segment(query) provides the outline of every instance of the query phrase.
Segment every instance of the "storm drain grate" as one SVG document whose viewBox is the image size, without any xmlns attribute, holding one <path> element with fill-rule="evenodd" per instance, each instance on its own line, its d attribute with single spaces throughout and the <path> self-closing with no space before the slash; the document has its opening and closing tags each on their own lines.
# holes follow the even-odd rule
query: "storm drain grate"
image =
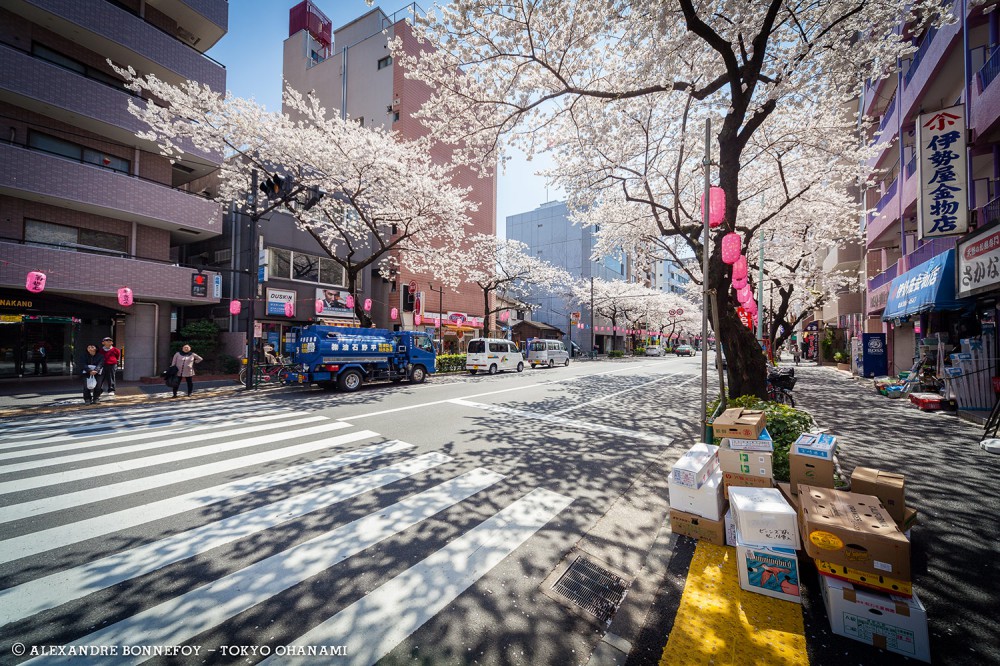
<svg viewBox="0 0 1000 666">
<path fill-rule="evenodd" d="M 624 598 L 628 582 L 610 571 L 582 557 L 578 557 L 553 586 L 553 590 L 568 599 L 574 604 L 599 618 L 603 622 L 608 623 Z"/>
</svg>

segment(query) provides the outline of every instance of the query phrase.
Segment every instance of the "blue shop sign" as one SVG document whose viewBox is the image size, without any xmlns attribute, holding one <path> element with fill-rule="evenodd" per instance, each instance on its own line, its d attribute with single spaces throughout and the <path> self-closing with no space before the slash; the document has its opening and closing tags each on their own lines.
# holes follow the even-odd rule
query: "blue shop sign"
<svg viewBox="0 0 1000 666">
<path fill-rule="evenodd" d="M 936 256 L 892 280 L 888 301 L 882 316 L 883 321 L 898 319 L 933 310 L 960 310 L 966 307 L 967 301 L 956 299 L 955 284 L 955 250 L 952 249 Z"/>
</svg>

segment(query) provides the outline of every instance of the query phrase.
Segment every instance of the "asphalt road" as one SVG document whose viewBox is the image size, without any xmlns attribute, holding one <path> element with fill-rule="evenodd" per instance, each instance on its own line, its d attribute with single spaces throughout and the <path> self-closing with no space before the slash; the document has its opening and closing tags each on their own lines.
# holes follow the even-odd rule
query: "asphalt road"
<svg viewBox="0 0 1000 666">
<path fill-rule="evenodd" d="M 634 589 L 611 629 L 637 635 L 656 584 L 642 579 L 666 512 L 666 470 L 694 438 L 701 360 L 669 357 L 588 363 L 492 376 L 436 377 L 424 385 L 372 386 L 350 395 L 297 388 L 168 405 L 95 411 L 11 422 L 0 435 L 0 582 L 1 596 L 0 661 L 17 664 L 10 645 L 178 646 L 202 651 L 181 663 L 257 661 L 260 655 L 232 654 L 231 645 L 274 650 L 293 643 L 340 646 L 329 663 L 412 663 L 587 664 L 609 627 L 548 588 L 580 555 L 616 574 Z M 290 482 L 270 478 L 293 468 L 307 470 Z M 255 492 L 231 491 L 235 483 L 254 484 Z M 350 461 L 327 465 L 336 454 L 350 454 Z M 328 499 L 330 485 L 339 483 L 337 500 Z"/>
</svg>

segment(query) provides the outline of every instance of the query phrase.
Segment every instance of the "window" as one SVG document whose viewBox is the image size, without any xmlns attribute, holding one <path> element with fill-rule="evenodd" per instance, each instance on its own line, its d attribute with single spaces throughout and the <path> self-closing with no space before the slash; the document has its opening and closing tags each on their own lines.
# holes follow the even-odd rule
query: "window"
<svg viewBox="0 0 1000 666">
<path fill-rule="evenodd" d="M 49 246 L 56 246 L 77 251 L 127 256 L 127 238 L 120 235 L 68 226 L 30 219 L 25 219 L 25 242 Z"/>
<path fill-rule="evenodd" d="M 377 65 L 377 69 L 380 70 L 389 67 L 392 63 L 392 56 L 387 56 L 378 60 Z"/>
<path fill-rule="evenodd" d="M 292 279 L 319 283 L 319 258 L 301 253 L 293 253 L 292 270 Z"/>
<path fill-rule="evenodd" d="M 131 162 L 125 159 L 106 154 L 57 137 L 35 131 L 29 129 L 28 143 L 29 147 L 41 151 L 120 172 L 126 174 L 130 172 Z"/>
<path fill-rule="evenodd" d="M 319 257 L 305 253 L 276 248 L 269 248 L 268 273 L 270 278 L 275 278 L 338 286 L 343 286 L 345 282 L 345 271 L 339 264 L 327 257 Z"/>
<path fill-rule="evenodd" d="M 395 111 L 393 114 L 392 121 L 395 122 L 399 121 L 400 115 L 398 111 Z"/>
<path fill-rule="evenodd" d="M 497 353 L 502 353 L 506 352 L 506 343 L 489 342 L 489 348 L 490 352 Z"/>
<path fill-rule="evenodd" d="M 485 342 L 482 340 L 475 340 L 468 343 L 467 354 L 480 354 L 485 352 Z"/>
</svg>

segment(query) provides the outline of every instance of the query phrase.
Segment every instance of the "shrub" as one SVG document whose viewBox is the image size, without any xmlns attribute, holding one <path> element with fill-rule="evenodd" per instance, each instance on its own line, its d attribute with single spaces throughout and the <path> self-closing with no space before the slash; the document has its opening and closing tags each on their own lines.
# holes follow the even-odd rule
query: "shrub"
<svg viewBox="0 0 1000 666">
<path fill-rule="evenodd" d="M 839 351 L 834 353 L 833 358 L 838 363 L 844 363 L 848 362 L 848 358 L 843 352 Z"/>
<path fill-rule="evenodd" d="M 791 444 L 803 433 L 814 426 L 811 416 L 807 413 L 779 403 L 764 401 L 754 396 L 742 396 L 727 401 L 727 408 L 740 407 L 747 409 L 760 409 L 765 411 L 768 432 L 771 436 L 774 444 L 773 471 L 775 480 L 785 482 L 789 480 L 789 467 L 788 454 Z M 708 405 L 708 416 L 712 416 L 719 403 L 718 399 Z"/>
<path fill-rule="evenodd" d="M 624 358 L 624 351 L 620 350 L 612 350 L 607 353 L 608 358 Z"/>
<path fill-rule="evenodd" d="M 219 366 L 223 374 L 238 374 L 240 369 L 241 363 L 240 359 L 227 354 L 219 355 Z"/>
<path fill-rule="evenodd" d="M 641 356 L 639 355 L 644 355 L 646 350 L 646 347 L 642 346 L 636 346 L 634 349 L 634 355 Z"/>
<path fill-rule="evenodd" d="M 184 344 L 188 344 L 192 347 L 192 351 L 204 359 L 204 363 L 200 364 L 199 369 L 203 372 L 221 368 L 221 359 L 217 357 L 215 353 L 219 345 L 219 329 L 214 322 L 207 320 L 197 320 L 186 325 L 180 330 L 177 341 L 170 342 L 170 356 L 179 351 Z"/>
<path fill-rule="evenodd" d="M 443 354 L 437 356 L 437 372 L 455 372 L 464 371 L 466 366 L 466 354 Z"/>
</svg>

